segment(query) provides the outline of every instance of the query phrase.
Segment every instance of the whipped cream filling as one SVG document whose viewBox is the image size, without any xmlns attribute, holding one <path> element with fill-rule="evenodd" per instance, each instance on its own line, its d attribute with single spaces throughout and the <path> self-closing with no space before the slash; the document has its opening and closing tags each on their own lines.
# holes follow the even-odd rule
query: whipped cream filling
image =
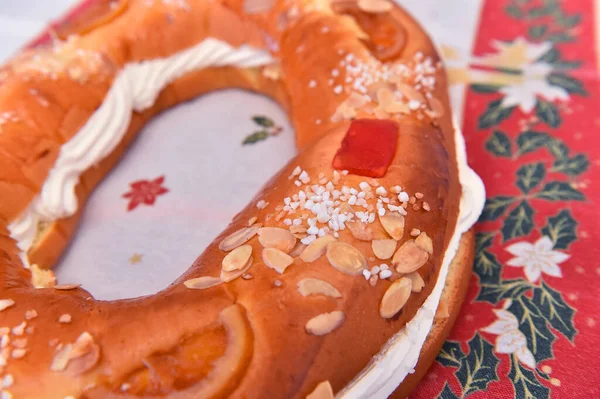
<svg viewBox="0 0 600 399">
<path fill-rule="evenodd" d="M 22 252 L 21 257 L 25 265 L 29 265 L 26 253 L 32 246 L 37 235 L 39 222 L 47 222 L 71 216 L 78 210 L 78 202 L 75 189 L 82 174 L 110 154 L 121 141 L 130 123 L 132 111 L 142 111 L 152 106 L 160 93 L 168 84 L 187 73 L 209 67 L 234 66 L 242 68 L 255 67 L 272 63 L 273 59 L 268 52 L 245 45 L 236 48 L 225 42 L 214 38 L 208 38 L 198 44 L 168 57 L 127 64 L 115 79 L 102 104 L 92 115 L 85 125 L 66 143 L 62 146 L 54 166 L 50 171 L 40 193 L 20 216 L 10 224 L 9 230 Z"/>
<path fill-rule="evenodd" d="M 434 319 L 446 281 L 450 265 L 458 250 L 462 234 L 468 231 L 477 221 L 483 209 L 485 202 L 485 190 L 482 180 L 467 164 L 466 151 L 464 138 L 456 120 L 453 120 L 455 132 L 455 145 L 462 193 L 458 218 L 455 229 L 445 253 L 440 271 L 434 288 L 413 319 L 409 321 L 401 331 L 391 338 L 365 369 L 335 397 L 339 399 L 387 398 L 400 385 L 407 375 L 414 372 L 421 350 L 432 327 Z"/>
</svg>

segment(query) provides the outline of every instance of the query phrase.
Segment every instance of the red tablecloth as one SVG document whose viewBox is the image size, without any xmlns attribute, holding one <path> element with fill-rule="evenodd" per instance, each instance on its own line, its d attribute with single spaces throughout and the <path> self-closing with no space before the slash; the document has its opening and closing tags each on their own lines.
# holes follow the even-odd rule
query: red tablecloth
<svg viewBox="0 0 600 399">
<path fill-rule="evenodd" d="M 476 264 L 467 299 L 454 329 L 432 368 L 412 396 L 416 398 L 496 397 L 543 398 L 600 398 L 597 373 L 600 368 L 599 264 L 600 214 L 596 205 L 600 200 L 600 190 L 594 182 L 600 175 L 600 103 L 598 59 L 598 12 L 592 0 L 486 0 L 483 6 L 474 50 L 466 69 L 450 71 L 451 76 L 469 84 L 463 121 L 470 163 L 485 181 L 488 196 L 486 208 L 478 226 Z M 32 42 L 37 44 L 48 39 L 46 34 Z"/>
</svg>

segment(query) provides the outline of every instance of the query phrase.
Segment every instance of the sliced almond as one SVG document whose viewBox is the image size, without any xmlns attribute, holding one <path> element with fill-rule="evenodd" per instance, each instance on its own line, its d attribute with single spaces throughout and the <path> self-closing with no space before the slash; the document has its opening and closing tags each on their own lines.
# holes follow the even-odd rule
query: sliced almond
<svg viewBox="0 0 600 399">
<path fill-rule="evenodd" d="M 346 243 L 338 242 L 333 242 L 328 245 L 326 254 L 329 262 L 332 266 L 343 273 L 350 275 L 359 275 L 367 265 L 366 260 L 361 252 L 353 246 Z"/>
<path fill-rule="evenodd" d="M 305 278 L 301 280 L 297 284 L 299 293 L 303 296 L 318 295 L 322 295 L 333 298 L 339 298 L 342 296 L 340 292 L 334 286 L 327 282 L 323 280 L 315 278 Z"/>
<path fill-rule="evenodd" d="M 220 278 L 208 276 L 204 276 L 202 277 L 194 278 L 186 280 L 184 283 L 185 286 L 190 289 L 205 289 L 221 284 L 222 280 Z"/>
<path fill-rule="evenodd" d="M 350 231 L 354 238 L 363 241 L 371 241 L 373 237 L 372 229 L 365 223 L 359 222 L 346 222 L 345 225 Z"/>
<path fill-rule="evenodd" d="M 263 261 L 267 267 L 273 269 L 280 274 L 283 274 L 287 267 L 288 267 L 292 264 L 294 260 L 291 256 L 284 252 L 276 248 L 264 248 L 262 252 L 262 257 Z"/>
<path fill-rule="evenodd" d="M 243 228 L 234 232 L 221 241 L 219 245 L 219 249 L 223 251 L 228 252 L 236 248 L 250 240 L 253 236 L 257 234 L 258 230 L 262 227 L 261 224 L 253 224 L 252 226 Z"/>
<path fill-rule="evenodd" d="M 255 14 L 264 13 L 270 11 L 273 7 L 276 1 L 272 0 L 244 0 L 243 6 L 245 13 L 250 15 Z"/>
<path fill-rule="evenodd" d="M 357 4 L 360 9 L 368 13 L 382 13 L 390 11 L 392 8 L 392 4 L 387 0 L 358 0 Z"/>
<path fill-rule="evenodd" d="M 397 242 L 393 239 L 384 239 L 380 240 L 372 240 L 372 248 L 373 252 L 378 259 L 383 260 L 388 259 L 392 257 L 396 249 Z"/>
<path fill-rule="evenodd" d="M 251 226 L 257 221 L 257 217 L 256 216 L 252 216 L 254 217 L 250 218 L 247 225 L 250 226 Z"/>
<path fill-rule="evenodd" d="M 429 253 L 430 255 L 433 254 L 433 246 L 431 238 L 425 232 L 421 232 L 419 236 L 415 239 L 415 243 L 422 249 Z"/>
<path fill-rule="evenodd" d="M 80 284 L 59 284 L 52 287 L 53 288 L 56 290 L 72 290 L 80 287 L 82 285 Z"/>
<path fill-rule="evenodd" d="M 303 252 L 306 249 L 307 245 L 302 243 L 303 242 L 298 242 L 294 248 L 290 253 L 290 257 L 291 256 L 295 258 L 300 256 Z"/>
<path fill-rule="evenodd" d="M 392 317 L 398 313 L 406 303 L 411 293 L 412 284 L 410 279 L 406 277 L 401 277 L 401 278 L 393 282 L 386 291 L 381 301 L 379 311 L 381 317 L 387 319 Z"/>
<path fill-rule="evenodd" d="M 328 313 L 324 313 L 314 317 L 307 322 L 305 328 L 308 333 L 317 336 L 321 336 L 329 333 L 333 331 L 339 327 L 344 320 L 344 313 L 341 311 L 335 311 Z"/>
<path fill-rule="evenodd" d="M 436 319 L 444 319 L 449 317 L 450 316 L 449 309 L 447 302 L 443 300 L 441 300 L 438 306 L 436 313 L 434 317 Z"/>
<path fill-rule="evenodd" d="M 310 394 L 306 396 L 306 399 L 334 399 L 333 389 L 329 381 L 324 381 L 319 383 L 316 387 Z"/>
<path fill-rule="evenodd" d="M 414 240 L 409 240 L 404 243 L 396 252 L 392 260 L 392 263 L 396 268 L 399 273 L 407 274 L 417 270 L 427 262 L 429 256 L 428 253 L 417 245 Z"/>
<path fill-rule="evenodd" d="M 227 272 L 238 270 L 244 267 L 247 263 L 252 253 L 252 245 L 243 245 L 236 248 L 229 253 L 224 258 L 222 262 L 222 269 Z"/>
<path fill-rule="evenodd" d="M 443 116 L 445 112 L 443 103 L 438 99 L 434 97 L 430 97 L 432 98 L 429 98 L 429 104 L 431 109 L 429 113 L 428 113 L 430 117 L 437 118 Z"/>
<path fill-rule="evenodd" d="M 425 284 L 424 280 L 423 279 L 420 274 L 416 271 L 404 275 L 411 280 L 412 284 L 412 291 L 415 292 L 421 292 Z"/>
<path fill-rule="evenodd" d="M 264 248 L 276 248 L 288 254 L 294 247 L 296 243 L 296 239 L 293 234 L 289 231 L 285 229 L 274 227 L 263 227 L 258 230 L 258 236 L 259 241 Z"/>
<path fill-rule="evenodd" d="M 2 311 L 14 305 L 15 303 L 15 301 L 11 299 L 1 299 L 0 302 L 0 311 Z"/>
<path fill-rule="evenodd" d="M 328 245 L 337 240 L 332 236 L 327 235 L 318 238 L 307 246 L 300 256 L 303 261 L 308 263 L 316 261 L 320 257 L 325 254 Z"/>
<path fill-rule="evenodd" d="M 405 83 L 397 83 L 397 89 L 410 101 L 417 101 L 421 103 L 425 103 L 425 97 L 417 90 L 413 87 Z"/>
<path fill-rule="evenodd" d="M 37 264 L 33 264 L 30 269 L 32 275 L 31 279 L 32 281 L 32 285 L 36 288 L 53 288 L 56 284 L 56 278 L 52 270 L 41 269 Z"/>
<path fill-rule="evenodd" d="M 398 241 L 403 237 L 405 225 L 405 217 L 397 213 L 391 212 L 386 212 L 383 216 L 379 215 L 379 219 L 382 225 L 385 230 L 394 240 Z"/>
<path fill-rule="evenodd" d="M 226 283 L 231 281 L 239 277 L 245 273 L 251 267 L 253 262 L 253 258 L 251 256 L 248 260 L 247 264 L 241 269 L 236 270 L 228 272 L 229 271 L 221 270 L 220 277 L 221 281 Z"/>
</svg>

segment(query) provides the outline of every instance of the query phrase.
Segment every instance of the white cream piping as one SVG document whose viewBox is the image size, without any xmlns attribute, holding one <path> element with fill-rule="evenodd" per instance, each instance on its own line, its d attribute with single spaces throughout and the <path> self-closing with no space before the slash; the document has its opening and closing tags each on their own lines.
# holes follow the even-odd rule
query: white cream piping
<svg viewBox="0 0 600 399">
<path fill-rule="evenodd" d="M 460 128 L 454 119 L 455 143 L 459 173 L 459 178 L 462 188 L 462 193 L 459 214 L 456 227 L 444 256 L 439 275 L 433 290 L 413 319 L 409 321 L 403 329 L 388 341 L 379 353 L 373 358 L 371 362 L 355 379 L 336 395 L 337 399 L 349 399 L 386 398 L 393 393 L 407 375 L 414 372 L 421 350 L 432 327 L 436 311 L 445 285 L 449 267 L 458 250 L 462 234 L 468 231 L 477 221 L 483 209 L 485 201 L 485 190 L 482 180 L 467 164 L 465 144 Z"/>
<path fill-rule="evenodd" d="M 208 67 L 232 65 L 239 67 L 254 67 L 271 63 L 273 59 L 267 51 L 256 49 L 245 45 L 235 48 L 223 41 L 212 38 L 207 38 L 199 44 L 168 57 L 127 64 L 115 79 L 102 104 L 93 114 L 84 126 L 61 149 L 59 155 L 44 184 L 40 193 L 29 206 L 9 227 L 11 234 L 23 252 L 21 257 L 28 266 L 26 253 L 31 247 L 36 236 L 38 223 L 42 221 L 52 221 L 73 215 L 79 209 L 75 188 L 82 173 L 108 156 L 121 141 L 130 123 L 132 111 L 142 111 L 153 105 L 158 95 L 168 84 L 187 73 Z"/>
</svg>

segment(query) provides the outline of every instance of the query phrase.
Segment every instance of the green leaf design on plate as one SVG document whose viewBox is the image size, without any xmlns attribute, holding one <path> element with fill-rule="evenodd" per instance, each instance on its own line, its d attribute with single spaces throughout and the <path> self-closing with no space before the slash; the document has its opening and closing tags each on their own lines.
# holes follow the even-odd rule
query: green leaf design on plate
<svg viewBox="0 0 600 399">
<path fill-rule="evenodd" d="M 574 69 L 580 67 L 582 63 L 581 61 L 571 61 L 563 60 L 560 52 L 557 48 L 553 47 L 540 57 L 537 61 L 540 62 L 544 62 L 550 64 L 557 69 Z"/>
<path fill-rule="evenodd" d="M 556 128 L 560 126 L 562 122 L 562 120 L 558 110 L 556 106 L 551 102 L 538 98 L 536 103 L 535 112 L 538 118 L 545 123 L 551 127 Z"/>
<path fill-rule="evenodd" d="M 494 238 L 497 234 L 494 232 L 478 232 L 476 235 L 475 241 L 476 247 L 476 252 L 482 251 L 490 247 L 493 243 Z"/>
<path fill-rule="evenodd" d="M 551 141 L 551 137 L 548 133 L 535 131 L 525 131 L 517 137 L 518 154 L 521 155 L 534 151 L 546 145 Z"/>
<path fill-rule="evenodd" d="M 530 370 L 525 366 L 520 363 L 516 355 L 514 353 L 510 355 L 511 357 L 511 367 L 508 375 L 515 389 L 514 396 L 515 398 L 524 399 L 542 399 L 550 397 L 550 390 L 537 379 L 535 373 Z"/>
<path fill-rule="evenodd" d="M 498 282 L 488 283 L 481 283 L 480 285 L 481 289 L 476 299 L 479 302 L 488 302 L 495 305 L 500 301 L 504 299 L 515 298 L 520 296 L 532 288 L 532 284 L 525 280 L 521 279 L 514 279 L 512 280 L 499 280 Z"/>
<path fill-rule="evenodd" d="M 524 194 L 528 193 L 540 183 L 544 178 L 546 174 L 545 167 L 542 162 L 537 162 L 539 163 L 526 164 L 520 167 L 517 172 L 517 180 L 516 184 Z"/>
<path fill-rule="evenodd" d="M 501 157 L 512 157 L 512 151 L 510 139 L 508 137 L 504 132 L 497 130 L 488 138 L 485 144 L 486 149 L 495 155 Z"/>
<path fill-rule="evenodd" d="M 470 85 L 471 89 L 475 92 L 485 94 L 497 93 L 497 92 L 503 87 L 499 85 L 483 84 L 479 84 L 475 83 Z"/>
<path fill-rule="evenodd" d="M 582 18 L 581 14 L 577 13 L 576 14 L 568 15 L 561 15 L 557 17 L 557 20 L 558 24 L 566 28 L 570 28 L 574 27 L 580 23 Z"/>
<path fill-rule="evenodd" d="M 469 353 L 461 359 L 459 368 L 455 374 L 462 387 L 463 391 L 463 398 L 474 392 L 486 390 L 489 383 L 500 380 L 497 374 L 497 367 L 499 360 L 496 356 L 493 350 L 494 346 L 488 342 L 478 333 L 469 341 Z"/>
<path fill-rule="evenodd" d="M 502 216 L 508 207 L 515 201 L 515 197 L 501 196 L 497 196 L 495 197 L 487 198 L 484 209 L 480 217 L 479 221 L 492 221 L 497 219 Z"/>
<path fill-rule="evenodd" d="M 527 296 L 522 295 L 517 298 L 514 298 L 508 310 L 516 316 L 519 321 L 519 329 L 527 338 L 527 346 L 533 354 L 536 361 L 537 362 L 552 358 L 552 345 L 556 338 L 549 328 L 540 308 Z"/>
<path fill-rule="evenodd" d="M 541 199 L 545 199 L 551 201 L 563 201 L 574 200 L 581 201 L 585 200 L 584 194 L 572 187 L 570 183 L 566 182 L 553 181 L 546 184 L 539 192 L 535 193 L 535 197 Z"/>
<path fill-rule="evenodd" d="M 454 393 L 451 388 L 448 382 L 446 382 L 444 386 L 444 387 L 440 393 L 437 398 L 440 399 L 460 399 L 460 397 L 455 394 Z"/>
<path fill-rule="evenodd" d="M 552 240 L 554 249 L 565 249 L 569 247 L 569 245 L 577 239 L 576 230 L 578 224 L 572 216 L 570 210 L 564 209 L 555 216 L 548 218 L 545 226 L 541 230 L 542 234 L 549 237 Z"/>
<path fill-rule="evenodd" d="M 550 35 L 547 39 L 548 40 L 554 43 L 558 43 L 571 42 L 575 40 L 575 37 L 570 34 L 566 32 L 558 32 Z"/>
<path fill-rule="evenodd" d="M 245 137 L 245 138 L 242 143 L 243 145 L 252 144 L 262 141 L 268 138 L 270 134 L 265 130 L 260 130 L 262 131 L 257 131 Z"/>
<path fill-rule="evenodd" d="M 486 110 L 480 117 L 478 123 L 478 129 L 485 129 L 497 125 L 501 122 L 509 117 L 517 106 L 505 107 L 502 104 L 503 99 L 499 99 L 491 102 L 488 106 Z"/>
<path fill-rule="evenodd" d="M 483 251 L 476 252 L 475 256 L 474 271 L 478 276 L 481 283 L 498 283 L 500 280 L 502 267 L 495 255 L 486 250 L 481 250 Z"/>
<path fill-rule="evenodd" d="M 565 90 L 569 93 L 574 94 L 578 94 L 583 96 L 587 96 L 587 92 L 584 88 L 583 84 L 577 79 L 562 73 L 552 73 L 546 77 L 547 82 L 552 85 L 563 88 Z"/>
<path fill-rule="evenodd" d="M 514 5 L 509 5 L 505 7 L 505 12 L 511 16 L 516 19 L 521 19 L 525 18 L 525 14 L 518 6 Z"/>
<path fill-rule="evenodd" d="M 545 145 L 555 158 L 559 159 L 568 157 L 569 152 L 569 148 L 561 141 L 557 139 L 552 139 L 548 141 Z"/>
<path fill-rule="evenodd" d="M 557 7 L 555 4 L 547 4 L 543 6 L 531 8 L 528 12 L 528 14 L 529 18 L 533 19 L 553 14 L 555 11 Z"/>
<path fill-rule="evenodd" d="M 461 347 L 459 342 L 451 341 L 446 341 L 444 344 L 437 357 L 437 361 L 444 366 L 449 367 L 460 367 L 461 361 L 465 355 Z"/>
<path fill-rule="evenodd" d="M 548 25 L 533 25 L 535 26 L 531 26 L 528 30 L 528 34 L 531 38 L 535 39 L 539 39 L 544 36 L 548 29 Z"/>
<path fill-rule="evenodd" d="M 586 171 L 589 167 L 589 162 L 587 157 L 583 154 L 578 154 L 573 157 L 564 158 L 558 159 L 553 163 L 552 171 L 564 173 L 570 176 L 576 176 Z"/>
<path fill-rule="evenodd" d="M 541 287 L 534 288 L 533 293 L 532 302 L 537 306 L 541 313 L 554 329 L 561 333 L 572 342 L 578 331 L 575 329 L 573 321 L 575 310 L 567 304 L 561 294 L 543 281 Z"/>
<path fill-rule="evenodd" d="M 266 116 L 259 116 L 261 115 L 252 117 L 252 120 L 257 124 L 263 127 L 268 127 L 266 128 L 272 127 L 275 125 L 274 121 L 270 118 Z"/>
<path fill-rule="evenodd" d="M 511 211 L 505 220 L 501 230 L 503 236 L 503 240 L 506 241 L 529 234 L 532 230 L 534 226 L 533 219 L 534 211 L 526 200 L 522 200 L 520 204 Z"/>
</svg>

